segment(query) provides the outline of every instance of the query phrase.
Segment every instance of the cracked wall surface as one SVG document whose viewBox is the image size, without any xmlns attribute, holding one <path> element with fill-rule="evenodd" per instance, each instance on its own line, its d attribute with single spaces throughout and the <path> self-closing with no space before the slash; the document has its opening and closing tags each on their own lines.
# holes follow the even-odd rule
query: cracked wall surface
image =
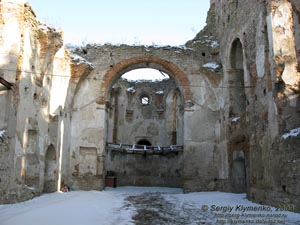
<svg viewBox="0 0 300 225">
<path fill-rule="evenodd" d="M 220 57 L 222 61 L 225 83 L 234 84 L 242 75 L 244 85 L 246 106 L 239 119 L 233 121 L 230 116 L 231 108 L 235 106 L 230 97 L 234 90 L 229 89 L 226 95 L 228 96 L 226 110 L 229 115 L 227 122 L 227 132 L 229 165 L 234 159 L 234 155 L 242 149 L 245 159 L 247 178 L 247 188 L 248 198 L 257 202 L 271 204 L 275 206 L 282 204 L 292 204 L 299 209 L 298 192 L 295 188 L 298 181 L 299 169 L 295 162 L 299 160 L 299 153 L 293 150 L 299 145 L 296 135 L 287 139 L 282 138 L 284 134 L 299 127 L 299 5 L 299 1 L 250 1 L 246 2 L 234 1 L 227 2 L 221 1 L 213 1 L 212 8 L 214 8 L 216 34 L 220 42 Z M 234 66 L 234 52 L 236 40 L 240 41 L 242 62 L 240 69 Z M 254 8 L 259 10 L 252 10 Z"/>
<path fill-rule="evenodd" d="M 53 145 L 58 158 L 60 157 L 57 150 L 58 146 L 57 120 L 61 120 L 55 114 L 50 113 L 50 101 L 52 102 L 51 107 L 56 110 L 60 107 L 53 102 L 52 94 L 56 95 L 55 88 L 51 85 L 59 79 L 61 88 L 64 89 L 64 84 L 68 84 L 69 71 L 68 66 L 68 62 L 70 57 L 64 48 L 61 33 L 52 28 L 46 26 L 37 21 L 34 13 L 29 5 L 25 4 L 20 4 L 8 1 L 4 1 L 0 3 L 2 21 L 1 26 L 1 77 L 13 84 L 12 88 L 8 91 L 1 85 L 1 104 L 2 102 L 0 127 L 5 133 L 2 139 L 4 148 L 3 153 L 1 147 L 1 165 L 7 165 L 5 170 L 2 170 L 0 187 L 1 193 L 1 202 L 8 203 L 27 199 L 43 193 L 45 176 L 45 157 L 48 146 Z M 56 168 L 51 175 L 55 177 L 55 191 L 57 188 L 58 171 Z M 54 77 L 53 74 L 60 74 L 67 76 L 63 79 Z M 62 95 L 60 100 L 56 100 L 63 102 L 64 97 Z"/>
<path fill-rule="evenodd" d="M 163 46 L 152 46 L 104 45 L 90 44 L 70 50 L 64 48 L 61 32 L 40 23 L 29 6 L 8 1 L 1 2 L 0 77 L 13 84 L 12 90 L 0 85 L 0 129 L 1 133 L 0 146 L 0 182 L 1 202 L 21 201 L 42 193 L 57 190 L 62 183 L 67 183 L 72 189 L 101 190 L 105 187 L 105 178 L 108 170 L 116 170 L 118 183 L 126 185 L 126 176 L 135 184 L 163 184 L 182 187 L 186 191 L 215 191 L 246 192 L 249 199 L 261 203 L 276 206 L 280 204 L 293 204 L 296 210 L 300 211 L 299 192 L 299 135 L 300 131 L 299 108 L 299 61 L 300 57 L 299 22 L 299 0 L 237 1 L 211 0 L 211 6 L 207 18 L 207 26 L 182 47 Z M 152 117 L 154 110 L 141 110 L 133 102 L 138 97 L 126 92 L 127 84 L 121 83 L 114 86 L 123 73 L 140 68 L 153 68 L 168 74 L 179 94 L 176 109 L 163 112 L 159 115 Z M 183 146 L 183 152 L 169 157 L 158 155 L 141 158 L 126 154 L 115 154 L 113 163 L 106 146 L 108 142 L 135 144 L 138 133 L 160 146 L 174 144 L 168 126 L 175 121 L 165 113 L 174 115 L 181 123 L 177 135 L 178 144 Z M 174 101 L 169 98 L 154 97 L 155 105 L 164 102 L 166 109 L 174 107 Z M 140 84 L 139 88 L 149 92 L 155 87 Z M 154 171 L 156 161 L 167 166 Z M 176 163 L 168 178 L 162 175 Z M 117 86 L 121 89 L 120 93 L 112 90 Z M 119 171 L 131 171 L 125 176 Z M 141 173 L 135 173 L 133 168 L 138 168 Z M 12 33 L 16 39 L 9 38 Z M 171 86 L 165 85 L 166 91 Z M 140 183 L 133 180 L 140 179 Z"/>
</svg>

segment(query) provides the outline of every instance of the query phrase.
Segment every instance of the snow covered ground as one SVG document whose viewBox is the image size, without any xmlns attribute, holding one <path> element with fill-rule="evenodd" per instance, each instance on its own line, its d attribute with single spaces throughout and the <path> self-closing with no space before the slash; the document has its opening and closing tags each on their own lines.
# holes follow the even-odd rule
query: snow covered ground
<svg viewBox="0 0 300 225">
<path fill-rule="evenodd" d="M 72 191 L 68 193 L 64 193 L 58 192 L 50 194 L 46 194 L 28 201 L 20 203 L 7 205 L 0 205 L 0 225 L 116 225 L 139 224 L 234 224 L 285 224 L 289 225 L 300 224 L 300 214 L 286 211 L 277 211 L 273 208 L 252 203 L 245 199 L 245 194 L 235 194 L 216 192 L 207 192 L 183 194 L 181 189 L 171 188 L 141 187 L 123 187 L 114 189 L 110 188 L 103 191 Z"/>
</svg>

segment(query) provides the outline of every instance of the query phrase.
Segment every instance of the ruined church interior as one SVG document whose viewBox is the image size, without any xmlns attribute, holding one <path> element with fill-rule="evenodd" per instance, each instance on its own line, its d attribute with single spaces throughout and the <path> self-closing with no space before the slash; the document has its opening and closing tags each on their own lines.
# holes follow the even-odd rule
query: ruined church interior
<svg viewBox="0 0 300 225">
<path fill-rule="evenodd" d="M 275 206 L 282 203 L 295 205 L 296 211 L 300 211 L 300 14 L 300 0 L 237 0 L 229 1 L 211 0 L 205 28 L 183 46 L 103 45 L 91 44 L 70 48 L 65 45 L 62 32 L 40 22 L 31 6 L 10 1 L 0 1 L 0 204 L 21 202 L 43 194 L 58 191 L 64 183 L 72 190 L 103 190 L 107 187 L 126 186 L 153 186 L 182 188 L 184 192 L 218 191 L 236 193 L 246 193 L 248 199 L 257 203 Z M 158 79 L 143 80 L 144 68 L 158 74 Z M 134 80 L 125 77 L 132 71 L 142 76 Z"/>
</svg>

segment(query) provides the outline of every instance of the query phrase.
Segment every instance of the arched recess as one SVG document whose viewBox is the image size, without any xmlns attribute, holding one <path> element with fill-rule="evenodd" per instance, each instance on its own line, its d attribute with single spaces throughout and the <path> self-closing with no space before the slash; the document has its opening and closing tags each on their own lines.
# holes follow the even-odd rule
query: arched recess
<svg viewBox="0 0 300 225">
<path fill-rule="evenodd" d="M 45 162 L 44 181 L 44 192 L 46 193 L 53 192 L 57 191 L 57 183 L 56 162 L 56 153 L 53 145 L 51 144 L 48 148 L 46 152 L 45 158 Z"/>
<path fill-rule="evenodd" d="M 142 57 L 137 57 L 124 60 L 113 66 L 104 76 L 102 84 L 101 84 L 99 100 L 98 103 L 100 104 L 104 104 L 108 96 L 109 90 L 114 83 L 119 79 L 121 75 L 129 71 L 134 69 L 145 68 L 151 68 L 159 70 L 171 75 L 173 79 L 177 82 L 181 92 L 183 93 L 183 100 L 193 100 L 193 96 L 190 87 L 189 81 L 186 76 L 181 69 L 171 62 L 155 57 L 148 57 L 144 56 Z"/>
<path fill-rule="evenodd" d="M 245 87 L 246 62 L 245 61 L 243 45 L 240 39 L 236 38 L 232 43 L 230 48 L 229 63 L 230 67 L 229 74 L 229 111 L 228 116 L 229 116 L 228 139 L 228 157 L 230 169 L 230 188 L 233 193 L 240 193 L 249 192 L 249 139 L 247 136 L 246 111 L 247 107 L 247 101 Z"/>
<path fill-rule="evenodd" d="M 183 112 L 182 108 L 184 103 L 181 91 L 185 86 L 181 88 L 177 81 L 174 79 L 174 75 L 165 69 L 160 65 L 154 63 L 150 64 L 139 63 L 129 66 L 130 70 L 127 68 L 115 74 L 116 79 L 111 79 L 111 84 L 107 87 L 106 102 L 107 105 L 106 110 L 107 114 L 106 127 L 106 142 L 129 144 L 133 144 L 142 137 L 149 139 L 154 146 L 183 145 Z M 143 82 L 145 81 L 132 82 L 124 81 L 122 75 L 126 75 L 127 72 L 139 71 L 136 69 L 146 66 L 150 67 L 158 72 L 157 70 L 165 73 L 169 78 L 165 80 L 153 82 Z M 141 80 L 143 73 L 140 69 L 140 73 L 136 73 L 137 80 L 139 80 L 138 76 L 141 75 Z M 143 104 L 143 97 L 147 97 L 147 102 Z M 133 88 L 134 92 L 128 91 Z"/>
<path fill-rule="evenodd" d="M 166 109 L 166 113 L 168 116 L 166 119 L 166 124 L 167 130 L 171 133 L 167 136 L 171 137 L 171 144 L 174 145 L 183 145 L 183 119 L 182 108 L 181 103 L 182 105 L 181 98 L 181 94 L 179 90 L 175 89 L 176 90 L 171 90 L 168 94 L 166 98 L 166 105 L 167 105 Z"/>
<path fill-rule="evenodd" d="M 96 173 L 101 173 L 98 171 L 113 171 L 117 174 L 118 185 L 121 184 L 123 178 L 123 184 L 137 185 L 142 183 L 136 183 L 132 180 L 126 180 L 134 178 L 129 170 L 122 168 L 126 166 L 126 157 L 140 157 L 138 156 L 118 156 L 110 154 L 105 144 L 108 142 L 127 144 L 134 144 L 139 140 L 124 142 L 114 138 L 114 132 L 109 130 L 119 126 L 118 120 L 113 117 L 117 115 L 115 106 L 118 105 L 118 102 L 109 101 L 111 98 L 112 90 L 114 89 L 112 96 L 118 95 L 118 87 L 112 88 L 124 73 L 128 72 L 135 69 L 146 68 L 152 68 L 163 72 L 169 75 L 177 86 L 181 94 L 176 97 L 181 100 L 182 105 L 185 103 L 183 99 L 193 101 L 192 93 L 189 81 L 181 69 L 173 63 L 156 57 L 143 57 L 145 56 L 121 60 L 119 63 L 112 66 L 111 68 L 107 65 L 108 70 L 101 79 L 100 87 L 100 92 L 93 91 L 86 93 L 80 89 L 80 82 L 85 83 L 83 78 L 77 83 L 77 87 L 73 96 L 74 100 L 87 94 L 91 99 L 97 97 L 99 106 L 94 107 L 92 103 L 82 110 L 74 110 L 72 117 L 71 129 L 74 133 L 72 138 L 70 149 L 79 155 L 81 154 L 77 149 L 81 146 L 85 146 L 86 144 L 81 137 L 85 137 L 84 132 L 90 135 L 90 131 L 95 130 L 99 131 L 99 135 L 95 139 L 94 143 L 99 149 L 98 155 L 105 155 L 105 160 L 99 161 L 100 157 L 96 158 L 97 165 L 97 169 Z M 80 173 L 81 169 L 80 164 L 89 165 L 84 161 L 80 162 L 75 158 L 70 157 L 70 170 L 73 176 L 71 177 L 72 181 L 80 187 L 85 185 L 85 178 Z M 171 153 L 174 164 L 171 169 L 175 173 L 182 170 L 182 154 L 174 155 Z M 132 115 L 136 115 L 133 108 L 123 106 L 124 111 L 119 110 L 120 113 L 124 112 L 123 114 L 125 123 L 129 123 Z M 84 110 L 96 108 L 97 107 L 97 117 L 89 117 L 82 121 Z M 177 176 L 174 180 L 171 180 L 172 186 L 180 186 L 181 182 L 181 177 Z M 99 179 L 90 181 L 89 186 L 99 187 Z M 158 99 L 164 95 L 148 92 L 149 95 L 153 100 L 155 95 Z M 150 141 L 153 146 L 157 146 L 158 142 L 145 135 L 146 138 Z M 154 113 L 158 117 L 165 112 L 157 108 Z M 161 185 L 167 186 L 169 179 L 163 179 Z M 149 130 L 159 130 L 160 127 L 152 129 L 152 124 L 149 123 Z M 125 129 L 117 133 L 131 133 Z M 150 179 L 148 184 L 150 185 L 152 180 L 154 182 L 161 182 L 154 179 Z M 123 88 L 121 93 L 131 95 Z M 152 176 L 158 176 L 158 171 L 154 171 Z M 143 169 L 151 171 L 143 165 L 140 165 Z M 154 100 L 150 106 L 157 104 Z M 153 160 L 157 159 L 157 155 L 154 155 Z M 75 168 L 79 163 L 79 169 Z M 149 106 L 139 106 L 146 108 Z M 92 122 L 97 120 L 97 124 Z M 74 138 L 78 133 L 78 138 Z M 77 107 L 76 101 L 73 101 Z M 86 80 L 87 83 L 92 81 Z M 77 125 L 81 122 L 81 126 Z M 166 146 L 162 144 L 158 146 Z M 118 170 L 122 175 L 118 174 Z M 136 91 L 135 96 L 138 96 Z M 127 172 L 126 176 L 123 173 Z M 141 177 L 144 175 L 141 172 Z M 121 100 L 119 103 L 122 104 Z M 142 134 L 139 138 L 144 135 Z M 113 123 L 109 120 L 111 119 Z M 136 173 L 134 169 L 134 174 Z"/>
<path fill-rule="evenodd" d="M 146 139 L 142 139 L 138 141 L 137 144 L 137 145 L 141 145 L 150 146 L 152 145 L 150 141 Z"/>
<path fill-rule="evenodd" d="M 230 55 L 230 65 L 229 80 L 229 84 L 230 90 L 229 88 L 230 102 L 229 117 L 240 117 L 241 120 L 245 115 L 244 114 L 246 110 L 246 100 L 245 85 L 244 72 L 245 74 L 244 67 L 244 62 L 243 47 L 241 42 L 238 38 L 233 41 L 231 48 Z"/>
<path fill-rule="evenodd" d="M 141 186 L 161 186 L 182 187 L 183 156 L 182 151 L 176 153 L 165 147 L 183 142 L 182 127 L 183 121 L 183 112 L 182 108 L 183 104 L 182 90 L 186 87 L 180 84 L 172 73 L 160 64 L 156 63 L 142 62 L 138 60 L 128 60 L 129 64 L 117 71 L 109 77 L 111 83 L 107 83 L 105 96 L 106 104 L 106 143 L 114 142 L 114 145 L 108 144 L 106 148 L 105 167 L 106 171 L 114 171 L 118 186 L 136 185 Z M 144 81 L 148 70 L 137 70 L 142 68 L 150 68 L 156 70 L 153 74 L 163 72 L 168 79 Z M 130 81 L 125 77 L 131 72 L 135 73 L 136 78 Z M 123 150 L 119 151 L 109 146 L 118 146 Z M 180 132 L 181 138 L 177 137 Z M 142 102 L 145 97 L 145 103 Z M 140 149 L 144 151 L 135 151 Z"/>
</svg>

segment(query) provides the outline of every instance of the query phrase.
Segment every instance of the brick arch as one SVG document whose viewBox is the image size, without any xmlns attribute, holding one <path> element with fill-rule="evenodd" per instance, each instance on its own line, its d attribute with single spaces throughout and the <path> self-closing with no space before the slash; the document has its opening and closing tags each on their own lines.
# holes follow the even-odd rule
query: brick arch
<svg viewBox="0 0 300 225">
<path fill-rule="evenodd" d="M 183 94 L 183 98 L 186 100 L 193 100 L 192 90 L 191 92 L 189 81 L 186 76 L 181 69 L 179 69 L 176 65 L 171 62 L 155 57 L 148 57 L 145 56 L 141 57 L 137 57 L 123 60 L 117 64 L 112 67 L 104 76 L 103 81 L 101 85 L 100 92 L 100 98 L 98 104 L 105 103 L 110 88 L 115 81 L 123 74 L 131 70 L 141 68 L 151 68 L 161 70 L 169 75 L 178 83 L 179 87 Z"/>
</svg>

